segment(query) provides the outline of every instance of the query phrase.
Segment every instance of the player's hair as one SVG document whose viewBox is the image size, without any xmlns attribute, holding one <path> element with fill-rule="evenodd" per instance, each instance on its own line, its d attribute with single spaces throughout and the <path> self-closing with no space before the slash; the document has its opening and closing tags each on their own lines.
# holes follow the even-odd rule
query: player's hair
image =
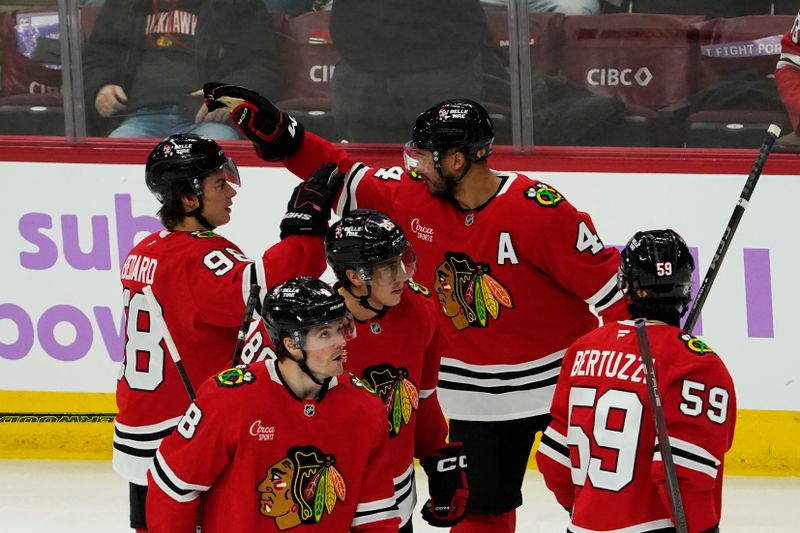
<svg viewBox="0 0 800 533">
<path fill-rule="evenodd" d="M 165 228 L 171 231 L 187 216 L 182 202 L 182 198 L 194 193 L 193 187 L 186 181 L 177 181 L 172 184 L 172 192 L 158 211 L 157 215 Z"/>
</svg>

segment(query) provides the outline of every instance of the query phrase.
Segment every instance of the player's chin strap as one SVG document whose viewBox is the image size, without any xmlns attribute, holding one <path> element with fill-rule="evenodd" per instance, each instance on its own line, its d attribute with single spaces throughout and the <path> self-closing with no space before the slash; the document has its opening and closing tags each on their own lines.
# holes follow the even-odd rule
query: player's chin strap
<svg viewBox="0 0 800 533">
<path fill-rule="evenodd" d="M 310 370 L 306 362 L 306 358 L 307 356 L 305 350 L 301 350 L 303 357 L 299 359 L 296 359 L 290 355 L 288 357 L 299 366 L 299 367 L 316 385 L 324 386 L 325 384 L 331 378 L 328 378 L 321 380 L 316 377 Z"/>
<path fill-rule="evenodd" d="M 191 211 L 185 214 L 187 216 L 191 216 L 195 218 L 201 225 L 209 231 L 214 231 L 216 227 L 210 224 L 201 213 L 203 206 L 203 200 L 202 196 L 198 196 L 199 203 L 198 207 Z"/>
<path fill-rule="evenodd" d="M 351 291 L 349 287 L 344 287 L 358 302 L 362 307 L 372 312 L 376 313 L 377 316 L 374 318 L 380 318 L 386 313 L 388 309 L 385 305 L 378 309 L 370 305 L 369 300 L 370 295 L 371 297 L 371 285 L 368 281 L 366 284 L 367 290 L 367 294 L 360 296 L 356 295 Z"/>
</svg>

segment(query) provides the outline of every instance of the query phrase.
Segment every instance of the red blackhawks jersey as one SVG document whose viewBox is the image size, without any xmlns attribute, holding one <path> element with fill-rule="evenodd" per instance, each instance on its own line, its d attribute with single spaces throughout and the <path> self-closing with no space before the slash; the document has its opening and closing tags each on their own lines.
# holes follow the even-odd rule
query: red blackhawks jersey
<svg viewBox="0 0 800 533">
<path fill-rule="evenodd" d="M 658 531 L 671 527 L 670 502 L 639 350 L 635 325 L 631 320 L 609 324 L 577 340 L 567 351 L 551 409 L 553 420 L 543 435 L 536 457 L 539 469 L 561 505 L 572 510 L 570 531 L 575 533 L 612 532 L 636 533 Z M 720 357 L 704 342 L 670 325 L 650 323 L 646 329 L 652 349 L 654 366 L 689 531 L 695 533 L 710 529 L 720 521 L 724 454 L 732 444 L 736 414 L 736 399 L 732 380 Z"/>
<path fill-rule="evenodd" d="M 327 531 L 396 532 L 399 520 L 394 500 L 385 413 L 378 398 L 364 390 L 359 380 L 347 373 L 331 379 L 319 400 L 299 400 L 285 385 L 273 358 L 249 366 L 245 365 L 223 371 L 206 382 L 173 434 L 163 440 L 148 473 L 147 531 L 168 533 L 194 531 L 201 499 L 203 503 L 201 521 L 203 533 L 303 531 Z"/>
<path fill-rule="evenodd" d="M 424 458 L 434 451 L 446 445 L 447 426 L 439 404 L 436 392 L 439 358 L 436 316 L 430 294 L 423 294 L 424 289 L 410 281 L 405 288 L 399 305 L 388 308 L 384 315 L 362 322 L 356 322 L 357 338 L 348 341 L 345 368 L 362 379 L 365 385 L 379 396 L 383 403 L 388 420 L 389 450 L 392 457 L 392 474 L 395 490 L 395 495 L 403 526 L 410 520 L 416 501 L 413 457 Z"/>
<path fill-rule="evenodd" d="M 781 54 L 776 66 L 775 79 L 781 98 L 785 106 L 795 132 L 800 128 L 800 12 L 781 40 Z"/>
<path fill-rule="evenodd" d="M 116 397 L 119 412 L 116 418 L 112 463 L 116 471 L 131 482 L 146 485 L 146 472 L 161 439 L 173 430 L 190 400 L 158 328 L 151 325 L 150 313 L 157 312 L 162 315 L 176 346 L 191 383 L 196 387 L 210 376 L 230 365 L 251 284 L 258 283 L 264 296 L 267 288 L 299 275 L 320 275 L 325 267 L 321 237 L 295 236 L 280 242 L 265 252 L 262 261 L 252 261 L 233 243 L 213 232 L 171 232 L 164 230 L 147 237 L 131 250 L 121 270 L 125 316 L 125 356 L 120 369 Z M 246 358 L 263 357 L 268 337 L 260 319 L 252 323 Z M 150 285 L 161 309 L 150 309 L 142 290 L 146 285 Z M 269 270 L 269 281 L 265 276 L 265 269 Z"/>
<path fill-rule="evenodd" d="M 590 306 L 606 318 L 628 318 L 615 281 L 620 256 L 615 249 L 604 247 L 588 214 L 578 211 L 554 187 L 519 174 L 497 172 L 503 183 L 494 196 L 477 210 L 462 210 L 443 197 L 431 196 L 424 182 L 414 180 L 399 167 L 378 170 L 350 160 L 344 151 L 308 132 L 299 151 L 286 160 L 287 167 L 300 177 L 307 176 L 324 161 L 335 161 L 346 174 L 345 184 L 336 207 L 338 215 L 362 207 L 380 210 L 402 226 L 418 257 L 418 270 L 414 279 L 430 291 L 440 306 L 439 317 L 443 346 L 438 388 L 441 405 L 448 418 L 484 421 L 515 419 L 547 413 L 565 349 L 573 340 L 599 326 Z"/>
</svg>

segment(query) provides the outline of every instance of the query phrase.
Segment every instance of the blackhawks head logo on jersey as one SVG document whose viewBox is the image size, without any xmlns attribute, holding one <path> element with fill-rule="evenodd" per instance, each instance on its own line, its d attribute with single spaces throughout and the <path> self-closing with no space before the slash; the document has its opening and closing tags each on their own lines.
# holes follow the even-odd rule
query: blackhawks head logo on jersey
<svg viewBox="0 0 800 533">
<path fill-rule="evenodd" d="M 453 323 L 459 331 L 469 327 L 486 327 L 490 318 L 498 319 L 501 307 L 513 308 L 513 300 L 506 288 L 491 275 L 488 264 L 475 262 L 465 254 L 458 252 L 446 252 L 445 261 L 437 267 L 434 286 L 442 311 Z"/>
<path fill-rule="evenodd" d="M 396 368 L 387 363 L 368 367 L 364 370 L 362 381 L 383 401 L 389 419 L 390 431 L 390 437 L 397 436 L 404 425 L 409 423 L 412 412 L 418 409 L 419 396 L 417 387 L 408 379 L 408 372 L 406 368 Z"/>
<path fill-rule="evenodd" d="M 263 516 L 274 518 L 278 529 L 282 531 L 304 524 L 319 524 L 325 512 L 330 515 L 334 510 L 336 502 L 346 500 L 346 484 L 342 475 L 335 466 L 335 458 L 313 446 L 291 447 L 286 456 L 267 468 L 266 475 L 257 488 L 260 494 L 259 511 Z"/>
</svg>

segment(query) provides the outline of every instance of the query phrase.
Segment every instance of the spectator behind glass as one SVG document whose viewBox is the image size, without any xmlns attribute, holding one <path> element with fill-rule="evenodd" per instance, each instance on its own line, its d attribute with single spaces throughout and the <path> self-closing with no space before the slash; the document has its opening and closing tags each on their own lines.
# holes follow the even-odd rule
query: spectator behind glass
<svg viewBox="0 0 800 533">
<path fill-rule="evenodd" d="M 590 15 L 600 12 L 600 0 L 527 0 L 529 12 L 557 12 L 569 15 Z M 509 0 L 481 0 L 481 4 L 487 7 L 507 7 L 509 4 Z"/>
<path fill-rule="evenodd" d="M 208 113 L 202 101 L 201 83 L 210 78 L 257 86 L 267 94 L 277 97 L 281 82 L 275 34 L 261 0 L 107 0 L 99 14 L 84 52 L 84 74 L 88 109 L 95 109 L 96 128 L 101 135 L 111 130 L 109 137 L 163 137 L 176 132 L 196 133 L 217 139 L 240 139 L 239 135 L 227 122 L 227 113 Z"/>
<path fill-rule="evenodd" d="M 420 109 L 425 109 L 439 101 L 457 96 L 478 100 L 482 91 L 482 72 L 481 45 L 488 33 L 484 13 L 478 0 L 335 0 L 332 7 L 331 35 L 340 57 L 332 79 L 332 108 L 341 136 L 352 142 L 380 142 L 401 143 L 405 141 Z"/>
</svg>

